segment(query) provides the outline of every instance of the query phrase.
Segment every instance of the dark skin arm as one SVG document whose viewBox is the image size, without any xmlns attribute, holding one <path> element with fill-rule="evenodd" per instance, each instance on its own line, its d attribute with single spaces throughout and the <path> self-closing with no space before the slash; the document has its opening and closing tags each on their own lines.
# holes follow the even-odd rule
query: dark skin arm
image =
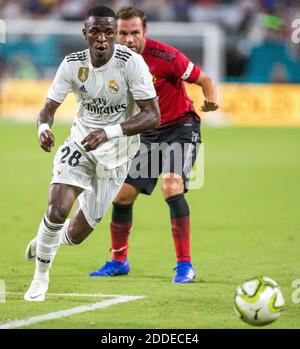
<svg viewBox="0 0 300 349">
<path fill-rule="evenodd" d="M 140 108 L 140 112 L 134 116 L 129 120 L 120 124 L 124 135 L 130 136 L 138 134 L 154 128 L 159 126 L 160 120 L 160 112 L 157 100 L 157 98 L 152 98 L 154 99 L 143 101 L 135 101 L 139 108 Z M 99 129 L 92 132 L 82 140 L 81 144 L 85 146 L 84 147 L 86 151 L 94 150 L 101 144 L 107 141 L 107 137 L 105 132 L 103 129 Z"/>
<path fill-rule="evenodd" d="M 57 109 L 60 105 L 60 103 L 58 103 L 52 100 L 47 98 L 43 107 L 39 113 L 37 120 L 37 127 L 39 127 L 42 123 L 46 123 L 49 124 L 50 129 L 52 125 L 54 120 L 54 115 Z M 52 149 L 55 143 L 55 138 L 53 134 L 50 130 L 44 130 L 40 135 L 39 139 L 39 143 L 43 150 L 48 151 L 46 152 L 51 152 Z"/>
</svg>

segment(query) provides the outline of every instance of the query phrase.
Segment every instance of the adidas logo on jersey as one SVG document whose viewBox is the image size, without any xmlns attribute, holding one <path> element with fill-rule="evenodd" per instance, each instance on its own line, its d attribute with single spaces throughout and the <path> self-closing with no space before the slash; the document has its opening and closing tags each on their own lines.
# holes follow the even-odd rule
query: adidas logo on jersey
<svg viewBox="0 0 300 349">
<path fill-rule="evenodd" d="M 80 88 L 80 91 L 86 93 L 87 93 L 87 92 L 84 85 L 83 84 Z"/>
</svg>

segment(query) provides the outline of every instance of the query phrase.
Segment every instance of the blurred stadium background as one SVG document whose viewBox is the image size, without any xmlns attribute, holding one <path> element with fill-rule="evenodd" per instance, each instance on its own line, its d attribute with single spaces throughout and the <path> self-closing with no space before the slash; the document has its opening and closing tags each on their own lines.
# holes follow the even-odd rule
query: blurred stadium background
<svg viewBox="0 0 300 349">
<path fill-rule="evenodd" d="M 2 81 L 0 106 L 1 118 L 14 117 L 30 119 L 35 117 L 46 93 L 48 85 L 65 54 L 86 48 L 81 32 L 83 15 L 89 7 L 99 3 L 108 5 L 116 9 L 122 5 L 131 3 L 140 7 L 147 13 L 149 21 L 150 36 L 166 42 L 179 48 L 198 64 L 219 83 L 221 110 L 203 120 L 208 123 L 243 125 L 300 125 L 300 104 L 299 93 L 300 73 L 300 45 L 292 42 L 293 21 L 300 16 L 300 3 L 296 0 L 152 0 L 131 1 L 123 0 L 103 1 L 89 0 L 85 1 L 75 0 L 0 0 L 0 18 L 4 20 L 6 32 L 6 42 L 1 44 L 0 72 Z M 58 113 L 61 118 L 73 118 L 75 109 L 72 97 Z M 189 91 L 196 105 L 200 105 L 197 88 L 189 86 Z"/>
<path fill-rule="evenodd" d="M 147 296 L 144 300 L 60 320 L 33 325 L 33 328 L 248 328 L 234 315 L 232 302 L 236 286 L 244 280 L 260 274 L 272 277 L 281 284 L 287 303 L 286 312 L 271 328 L 300 328 L 300 299 L 292 300 L 291 282 L 299 280 L 299 266 L 300 144 L 300 43 L 293 42 L 294 21 L 300 18 L 300 2 L 296 0 L 145 0 L 138 1 L 49 0 L 0 0 L 0 73 L 1 77 L 0 106 L 1 189 L 0 212 L 0 226 L 3 234 L 0 246 L 0 279 L 5 280 L 7 290 L 21 293 L 17 295 L 7 295 L 7 304 L 1 304 L 0 324 L 9 320 L 38 314 L 80 304 L 78 299 L 67 300 L 50 298 L 43 306 L 26 304 L 21 295 L 27 288 L 32 276 L 33 265 L 24 262 L 23 251 L 35 232 L 45 208 L 53 152 L 48 156 L 38 148 L 34 124 L 58 65 L 66 54 L 87 48 L 81 33 L 83 15 L 87 9 L 96 4 L 106 4 L 116 9 L 129 3 L 139 6 L 148 14 L 150 36 L 169 43 L 180 49 L 218 82 L 220 110 L 202 116 L 205 147 L 205 186 L 200 190 L 189 190 L 188 197 L 191 210 L 193 263 L 197 272 L 196 283 L 177 288 L 172 283 L 174 257 L 169 224 L 169 212 L 157 187 L 151 199 L 142 196 L 136 204 L 134 231 L 131 238 L 130 260 L 133 269 L 128 277 L 91 280 L 86 275 L 110 258 L 108 226 L 111 218 L 108 212 L 98 230 L 78 249 L 61 248 L 52 275 L 50 292 L 98 292 Z M 70 121 L 74 118 L 76 109 L 73 96 L 69 96 L 58 112 L 54 128 L 58 146 L 68 134 Z M 199 88 L 188 85 L 188 90 L 197 108 L 201 104 Z"/>
</svg>

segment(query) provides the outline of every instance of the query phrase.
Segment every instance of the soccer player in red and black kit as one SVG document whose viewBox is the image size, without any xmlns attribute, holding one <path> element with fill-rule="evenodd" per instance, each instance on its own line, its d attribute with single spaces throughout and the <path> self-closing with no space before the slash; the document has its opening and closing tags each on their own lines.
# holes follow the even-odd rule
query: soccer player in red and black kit
<svg viewBox="0 0 300 349">
<path fill-rule="evenodd" d="M 170 210 L 172 232 L 177 258 L 176 274 L 173 279 L 173 283 L 188 283 L 194 281 L 195 273 L 191 263 L 190 242 L 190 222 L 189 207 L 184 195 L 188 187 L 188 176 L 196 157 L 196 148 L 200 141 L 200 119 L 185 91 L 184 81 L 201 86 L 205 99 L 201 108 L 202 112 L 215 111 L 218 107 L 216 100 L 216 90 L 213 80 L 188 59 L 182 52 L 166 44 L 146 38 L 147 32 L 146 16 L 142 11 L 132 6 L 124 6 L 118 12 L 118 37 L 119 43 L 127 46 L 134 51 L 142 55 L 150 70 L 158 97 L 161 114 L 161 123 L 159 128 L 142 134 L 140 150 L 135 159 L 139 160 L 140 166 L 153 171 L 154 164 L 150 152 L 163 143 L 171 146 L 177 143 L 183 150 L 184 144 L 190 144 L 189 151 L 179 153 L 181 158 L 176 160 L 176 155 L 169 151 L 165 153 L 160 147 L 158 174 L 162 173 L 161 189 Z M 150 195 L 156 185 L 158 176 L 137 176 L 133 165 L 124 184 L 113 203 L 112 221 L 110 226 L 112 242 L 112 259 L 97 271 L 90 274 L 90 276 L 112 276 L 128 274 L 130 267 L 127 259 L 128 245 L 128 238 L 132 224 L 132 212 L 133 204 L 139 193 Z M 139 173 L 144 172 L 139 167 Z"/>
</svg>

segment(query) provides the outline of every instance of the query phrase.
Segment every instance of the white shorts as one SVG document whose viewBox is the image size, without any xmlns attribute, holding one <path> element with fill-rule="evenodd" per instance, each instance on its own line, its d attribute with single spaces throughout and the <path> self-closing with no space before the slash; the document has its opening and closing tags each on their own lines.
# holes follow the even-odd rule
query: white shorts
<svg viewBox="0 0 300 349">
<path fill-rule="evenodd" d="M 82 210 L 89 225 L 93 228 L 99 223 L 117 194 L 125 180 L 130 167 L 130 159 L 119 167 L 112 169 L 108 169 L 99 163 L 97 163 L 93 157 L 83 150 L 72 141 L 67 139 L 64 144 L 59 147 L 54 158 L 51 185 L 55 183 L 61 183 L 76 186 L 84 189 L 78 198 L 79 203 Z"/>
</svg>

